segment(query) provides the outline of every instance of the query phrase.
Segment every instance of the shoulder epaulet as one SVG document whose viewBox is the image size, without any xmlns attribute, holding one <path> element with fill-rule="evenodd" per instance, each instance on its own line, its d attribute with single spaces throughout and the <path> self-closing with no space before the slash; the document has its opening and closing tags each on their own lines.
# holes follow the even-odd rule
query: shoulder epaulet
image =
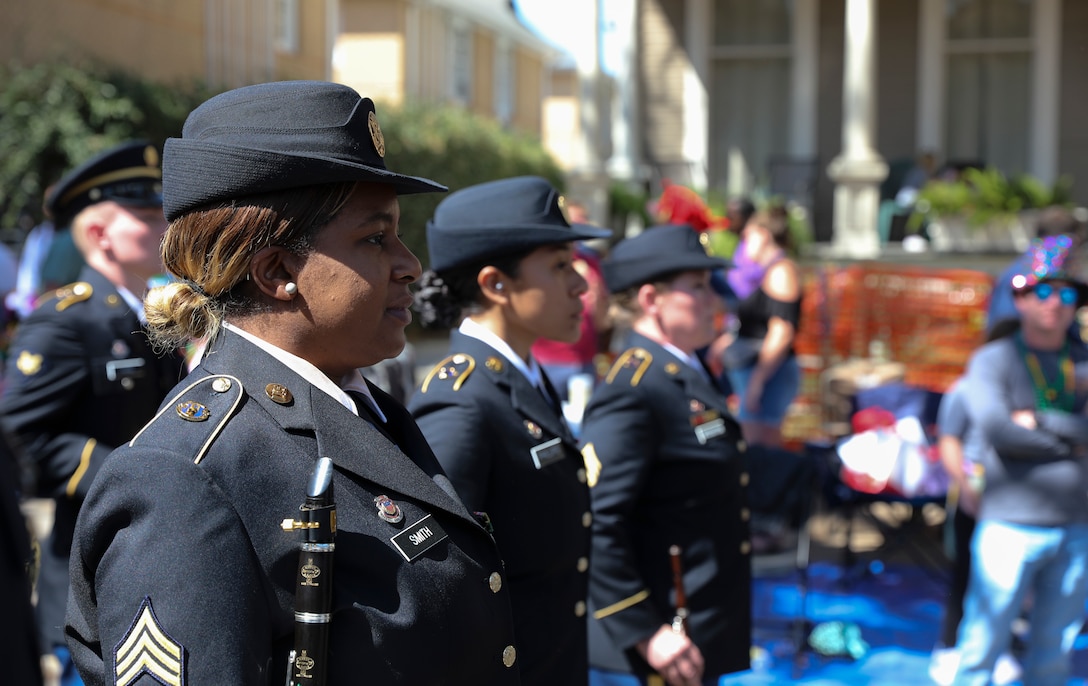
<svg viewBox="0 0 1088 686">
<path fill-rule="evenodd" d="M 435 365 L 427 375 L 421 385 L 420 392 L 426 393 L 431 382 L 436 378 L 440 381 L 452 381 L 452 391 L 458 391 L 476 366 L 475 360 L 468 354 L 458 353 L 447 357 Z"/>
<path fill-rule="evenodd" d="M 652 354 L 643 348 L 635 347 L 624 351 L 616 360 L 605 379 L 606 384 L 616 383 L 617 379 L 627 380 L 631 387 L 637 386 L 653 360 Z"/>
<path fill-rule="evenodd" d="M 172 447 L 193 455 L 194 462 L 199 464 L 215 439 L 237 408 L 243 395 L 243 385 L 238 378 L 227 375 L 215 375 L 199 379 L 186 387 L 165 403 L 153 419 L 146 424 L 129 442 L 130 446 L 136 445 L 141 438 L 161 432 L 168 436 Z"/>
<path fill-rule="evenodd" d="M 76 282 L 57 289 L 52 293 L 52 297 L 56 300 L 55 309 L 59 312 L 63 311 L 73 304 L 87 300 L 93 295 L 93 287 L 88 282 Z"/>
</svg>

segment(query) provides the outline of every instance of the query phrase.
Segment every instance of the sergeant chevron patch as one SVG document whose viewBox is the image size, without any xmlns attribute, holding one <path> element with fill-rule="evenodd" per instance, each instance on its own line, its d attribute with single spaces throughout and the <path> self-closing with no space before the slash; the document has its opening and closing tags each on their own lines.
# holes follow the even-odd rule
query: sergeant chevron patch
<svg viewBox="0 0 1088 686">
<path fill-rule="evenodd" d="M 142 603 L 130 629 L 114 649 L 114 662 L 115 682 L 117 686 L 130 686 L 145 672 L 166 686 L 185 686 L 185 648 L 166 634 L 155 616 L 149 595 Z"/>
</svg>

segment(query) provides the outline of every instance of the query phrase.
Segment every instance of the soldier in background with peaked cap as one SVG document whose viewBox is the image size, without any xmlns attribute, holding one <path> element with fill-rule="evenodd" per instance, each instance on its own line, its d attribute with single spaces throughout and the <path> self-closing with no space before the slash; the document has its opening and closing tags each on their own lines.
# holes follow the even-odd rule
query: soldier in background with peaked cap
<svg viewBox="0 0 1088 686">
<path fill-rule="evenodd" d="M 147 339 L 142 299 L 149 279 L 163 271 L 158 249 L 166 224 L 162 209 L 159 151 L 145 141 L 132 141 L 105 151 L 65 175 L 51 191 L 46 203 L 53 215 L 71 227 L 72 236 L 86 264 L 77 281 L 46 295 L 33 313 L 19 325 L 11 346 L 0 410 L 4 425 L 20 443 L 37 476 L 38 494 L 55 500 L 55 517 L 52 532 L 43 544 L 37 608 L 43 651 L 60 653 L 62 665 L 67 662 L 62 630 L 68 590 L 69 553 L 77 515 L 90 486 L 109 452 L 129 439 L 153 416 L 155 409 L 183 372 L 179 354 L 156 355 Z"/>
<path fill-rule="evenodd" d="M 651 227 L 638 236 L 620 242 L 602 263 L 605 279 L 617 305 L 631 311 L 634 320 L 627 345 L 592 398 L 584 416 L 582 439 L 593 509 L 589 632 L 590 662 L 597 684 L 661 683 L 661 678 L 673 686 L 716 684 L 722 674 L 748 669 L 750 641 L 750 550 L 746 493 L 748 475 L 740 427 L 728 411 L 726 398 L 696 352 L 712 340 L 718 297 L 710 285 L 710 271 L 726 266 L 726 261 L 706 255 L 696 232 L 686 225 Z M 687 615 L 683 630 L 672 621 L 678 614 L 670 548 L 678 545 Z"/>
<path fill-rule="evenodd" d="M 88 497 L 75 537 L 67 637 L 78 667 L 93 684 L 264 685 L 305 682 L 312 666 L 324 661 L 329 683 L 518 685 L 521 680 L 504 569 L 491 534 L 461 502 L 408 412 L 357 371 L 401 352 L 420 263 L 399 239 L 399 194 L 444 191 L 440 184 L 387 169 L 384 140 L 374 104 L 345 85 L 295 80 L 244 87 L 215 96 L 190 113 L 180 138 L 168 139 L 164 152 L 164 210 L 171 223 L 163 243 L 164 262 L 177 280 L 149 294 L 148 309 L 153 339 L 167 347 L 195 337 L 209 341 L 203 358 L 139 435 L 111 456 Z M 331 584 L 331 607 L 305 616 L 331 615 L 328 650 L 287 663 L 296 629 L 295 596 L 299 587 L 300 533 L 281 530 L 281 521 L 297 519 L 312 473 L 323 456 L 332 459 L 337 528 L 333 566 L 319 574 L 303 563 L 307 581 Z"/>
</svg>

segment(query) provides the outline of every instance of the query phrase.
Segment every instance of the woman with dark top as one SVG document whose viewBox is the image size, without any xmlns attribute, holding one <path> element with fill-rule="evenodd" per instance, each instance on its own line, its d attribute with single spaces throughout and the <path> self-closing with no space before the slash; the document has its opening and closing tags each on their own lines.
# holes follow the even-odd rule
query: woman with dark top
<svg viewBox="0 0 1088 686">
<path fill-rule="evenodd" d="M 324 82 L 283 82 L 245 87 L 216 96 L 190 113 L 181 137 L 166 141 L 163 169 L 164 211 L 171 223 L 162 247 L 165 264 L 177 281 L 151 292 L 146 304 L 153 341 L 169 348 L 195 337 L 209 341 L 203 359 L 135 438 L 109 456 L 90 489 L 76 529 L 66 635 L 76 663 L 88 684 L 306 684 L 323 664 L 330 684 L 520 684 L 517 654 L 502 561 L 488 529 L 464 507 L 408 412 L 357 372 L 402 350 L 420 264 L 400 240 L 398 195 L 445 190 L 429 180 L 394 173 L 384 166 L 385 145 L 373 104 L 346 86 Z M 336 544 L 330 569 L 302 557 L 301 506 L 321 474 L 329 475 L 330 458 Z M 327 650 L 288 659 L 296 634 L 319 622 L 329 625 Z M 331 583 L 329 608 L 295 608 L 296 590 Z"/>
<path fill-rule="evenodd" d="M 723 267 L 726 261 L 706 255 L 696 232 L 686 225 L 658 226 L 619 243 L 603 263 L 604 276 L 617 306 L 629 311 L 634 319 L 626 347 L 592 397 L 583 422 L 583 449 L 593 506 L 593 548 L 591 557 L 589 642 L 592 686 L 623 686 L 667 682 L 674 686 L 717 684 L 722 674 L 749 669 L 751 584 L 747 492 L 749 478 L 740 427 L 728 412 L 727 399 L 695 352 L 712 340 L 718 299 L 710 284 L 711 270 Z"/>
<path fill-rule="evenodd" d="M 801 312 L 801 280 L 797 264 L 788 256 L 790 237 L 786 211 L 782 209 L 758 211 L 743 229 L 743 248 L 750 259 L 765 269 L 758 288 L 738 302 L 736 316 L 739 326 L 734 340 L 725 351 L 724 360 L 729 380 L 739 399 L 738 417 L 746 439 L 751 445 L 782 446 L 782 422 L 800 387 L 800 370 L 795 357 L 794 348 Z"/>
<path fill-rule="evenodd" d="M 607 236 L 609 232 L 584 225 L 569 225 L 560 209 L 560 195 L 544 178 L 519 177 L 481 184 L 453 193 L 439 205 L 427 227 L 432 272 L 425 273 L 417 301 L 423 325 L 452 330 L 448 356 L 433 367 L 408 403 L 411 411 L 468 509 L 487 514 L 506 567 L 505 585 L 511 593 L 522 678 L 526 684 L 571 686 L 586 683 L 586 593 L 591 518 L 586 474 L 576 442 L 562 418 L 556 391 L 529 351 L 534 342 L 543 338 L 572 342 L 579 337 L 586 282 L 574 268 L 574 241 Z"/>
</svg>

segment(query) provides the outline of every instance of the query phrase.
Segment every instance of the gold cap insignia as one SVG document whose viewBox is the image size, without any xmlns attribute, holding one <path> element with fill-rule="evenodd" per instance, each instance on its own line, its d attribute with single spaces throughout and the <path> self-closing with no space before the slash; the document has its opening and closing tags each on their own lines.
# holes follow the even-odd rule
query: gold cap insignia
<svg viewBox="0 0 1088 686">
<path fill-rule="evenodd" d="M 375 112 L 371 111 L 368 117 L 368 125 L 374 146 L 379 156 L 384 158 L 385 150 L 384 138 L 377 119 Z"/>
<path fill-rule="evenodd" d="M 205 421 L 210 418 L 211 412 L 207 407 L 196 401 L 183 401 L 176 406 L 176 411 L 179 417 L 187 421 L 194 422 L 200 422 Z"/>
<path fill-rule="evenodd" d="M 146 166 L 153 167 L 159 167 L 159 156 L 158 152 L 154 146 L 147 146 L 144 150 L 144 159 Z"/>
<path fill-rule="evenodd" d="M 293 400 L 293 396 L 289 390 L 283 385 L 276 383 L 270 383 L 265 387 L 265 392 L 269 399 L 278 404 L 283 405 L 290 404 Z"/>
<path fill-rule="evenodd" d="M 20 354 L 16 362 L 16 368 L 23 374 L 27 376 L 33 375 L 39 372 L 42 368 L 43 356 L 40 354 L 33 354 L 28 351 L 24 350 Z"/>
<path fill-rule="evenodd" d="M 114 680 L 118 686 L 127 686 L 136 682 L 145 672 L 158 682 L 175 686 L 183 686 L 186 682 L 184 666 L 184 647 L 166 634 L 155 616 L 149 597 L 145 597 L 136 618 L 128 632 L 115 649 Z"/>
<path fill-rule="evenodd" d="M 493 356 L 486 359 L 485 366 L 490 370 L 496 372 L 500 372 L 503 370 L 504 366 L 503 362 L 498 358 Z"/>
</svg>

